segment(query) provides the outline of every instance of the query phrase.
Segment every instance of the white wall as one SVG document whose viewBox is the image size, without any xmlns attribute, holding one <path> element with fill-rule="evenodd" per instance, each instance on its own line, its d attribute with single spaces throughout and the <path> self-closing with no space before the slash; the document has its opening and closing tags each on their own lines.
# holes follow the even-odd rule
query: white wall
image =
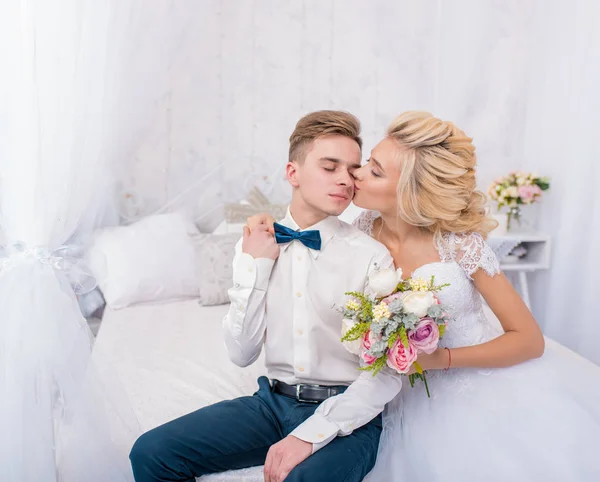
<svg viewBox="0 0 600 482">
<path fill-rule="evenodd" d="M 233 0 L 196 1 L 188 0 L 177 4 L 190 12 L 180 49 L 173 57 L 171 91 L 163 100 L 160 113 L 124 177 L 125 187 L 137 189 L 144 199 L 146 213 L 160 206 L 206 172 L 218 169 L 183 201 L 200 215 L 205 209 L 218 208 L 223 201 L 239 201 L 255 183 L 271 194 L 274 201 L 285 201 L 289 192 L 281 172 L 287 156 L 287 140 L 298 118 L 309 111 L 326 108 L 343 109 L 358 115 L 363 124 L 366 151 L 374 146 L 393 117 L 406 109 L 423 109 L 455 122 L 476 140 L 480 162 L 480 180 L 483 188 L 495 176 L 528 163 L 520 154 L 523 140 L 520 128 L 527 82 L 527 60 L 523 45 L 527 43 L 531 10 L 524 1 L 454 2 L 451 8 L 442 1 L 407 2 L 383 0 L 370 1 L 314 0 L 283 2 L 276 0 L 237 1 Z M 219 211 L 203 220 L 207 230 L 220 219 Z"/>
</svg>

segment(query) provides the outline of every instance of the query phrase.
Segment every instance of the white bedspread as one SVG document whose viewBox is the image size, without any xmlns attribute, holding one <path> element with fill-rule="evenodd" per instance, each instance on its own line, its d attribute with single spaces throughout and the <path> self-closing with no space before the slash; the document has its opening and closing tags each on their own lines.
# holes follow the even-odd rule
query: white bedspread
<svg viewBox="0 0 600 482">
<path fill-rule="evenodd" d="M 162 304 L 146 304 L 118 310 L 106 309 L 96 343 L 98 348 L 110 352 L 110 359 L 114 362 L 125 389 L 131 400 L 143 430 L 147 430 L 202 407 L 223 400 L 251 394 L 257 389 L 256 379 L 265 373 L 263 355 L 251 367 L 239 368 L 229 361 L 221 332 L 221 321 L 229 306 L 202 307 L 196 299 Z M 202 477 L 201 482 L 256 482 L 263 481 L 262 466 L 249 469 Z"/>
</svg>

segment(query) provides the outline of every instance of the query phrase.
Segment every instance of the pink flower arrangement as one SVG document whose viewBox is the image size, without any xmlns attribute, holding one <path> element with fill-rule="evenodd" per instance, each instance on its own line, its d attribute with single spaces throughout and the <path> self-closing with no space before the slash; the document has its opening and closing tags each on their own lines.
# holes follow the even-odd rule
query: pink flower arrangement
<svg viewBox="0 0 600 482">
<path fill-rule="evenodd" d="M 428 281 L 420 278 L 399 281 L 395 287 L 385 289 L 378 285 L 377 296 L 373 298 L 364 293 L 355 292 L 345 293 L 351 297 L 343 310 L 344 319 L 342 335 L 342 341 L 347 349 L 356 339 L 361 343 L 358 355 L 362 365 L 361 370 L 372 371 L 374 376 L 383 368 L 388 367 L 401 374 L 408 374 L 414 366 L 416 372 L 409 375 L 409 379 L 413 387 L 415 379 L 422 379 L 429 394 L 425 373 L 419 365 L 417 359 L 420 353 L 431 354 L 437 349 L 450 318 L 449 312 L 435 294 L 448 285 L 435 286 L 433 277 Z M 391 272 L 388 277 L 392 279 Z"/>
<path fill-rule="evenodd" d="M 534 203 L 540 201 L 543 191 L 549 190 L 550 184 L 549 178 L 540 177 L 530 173 L 518 172 L 510 172 L 508 176 L 496 179 L 488 188 L 488 194 L 490 198 L 498 203 L 498 210 L 505 206 L 511 208 Z"/>
</svg>

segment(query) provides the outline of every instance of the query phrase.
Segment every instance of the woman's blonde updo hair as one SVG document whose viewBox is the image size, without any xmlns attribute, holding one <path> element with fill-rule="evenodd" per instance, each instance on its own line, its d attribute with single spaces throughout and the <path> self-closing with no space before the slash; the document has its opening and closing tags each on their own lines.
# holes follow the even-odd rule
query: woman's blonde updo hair
<svg viewBox="0 0 600 482">
<path fill-rule="evenodd" d="M 399 215 L 403 220 L 412 225 L 422 227 L 434 233 L 451 232 L 460 233 L 477 232 L 485 236 L 497 225 L 496 221 L 486 216 L 485 208 L 486 198 L 484 194 L 476 190 L 475 169 L 476 161 L 475 150 L 472 139 L 450 122 L 443 121 L 426 112 L 410 111 L 402 114 L 395 119 L 388 128 L 387 135 L 398 142 L 402 147 L 400 168 L 401 174 L 397 185 Z"/>
</svg>

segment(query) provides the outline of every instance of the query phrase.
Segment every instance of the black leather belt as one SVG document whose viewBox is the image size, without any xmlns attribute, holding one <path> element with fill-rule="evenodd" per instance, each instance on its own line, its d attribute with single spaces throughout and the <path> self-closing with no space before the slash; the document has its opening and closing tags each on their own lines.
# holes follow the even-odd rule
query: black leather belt
<svg viewBox="0 0 600 482">
<path fill-rule="evenodd" d="M 333 396 L 343 393 L 347 388 L 347 386 L 329 386 L 306 384 L 302 384 L 290 385 L 278 380 L 273 380 L 272 382 L 273 392 L 295 399 L 300 402 L 311 403 L 320 403 Z"/>
</svg>

